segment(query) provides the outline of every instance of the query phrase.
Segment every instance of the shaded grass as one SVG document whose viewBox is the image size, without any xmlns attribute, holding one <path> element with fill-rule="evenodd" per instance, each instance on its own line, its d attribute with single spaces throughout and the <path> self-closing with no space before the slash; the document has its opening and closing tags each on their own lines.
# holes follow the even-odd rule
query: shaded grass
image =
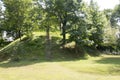
<svg viewBox="0 0 120 80">
<path fill-rule="evenodd" d="M 102 59 L 95 61 L 98 63 L 107 64 L 120 65 L 120 56 L 119 55 L 117 56 L 114 55 L 110 56 L 112 55 L 108 55 L 104 57 L 102 57 Z"/>
</svg>

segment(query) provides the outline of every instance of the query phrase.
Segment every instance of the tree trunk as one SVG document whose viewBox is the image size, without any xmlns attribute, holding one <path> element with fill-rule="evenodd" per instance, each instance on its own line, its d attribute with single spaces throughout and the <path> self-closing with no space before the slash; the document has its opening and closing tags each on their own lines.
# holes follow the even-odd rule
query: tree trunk
<svg viewBox="0 0 120 80">
<path fill-rule="evenodd" d="M 63 38 L 62 41 L 62 45 L 65 45 L 66 43 L 66 22 L 64 22 L 62 26 L 62 34 Z"/>
<path fill-rule="evenodd" d="M 49 60 L 51 59 L 51 45 L 50 32 L 50 28 L 49 25 L 46 29 L 46 52 L 45 50 L 46 54 L 46 59 Z"/>
<path fill-rule="evenodd" d="M 18 36 L 20 39 L 21 42 L 21 30 L 18 31 Z"/>
</svg>

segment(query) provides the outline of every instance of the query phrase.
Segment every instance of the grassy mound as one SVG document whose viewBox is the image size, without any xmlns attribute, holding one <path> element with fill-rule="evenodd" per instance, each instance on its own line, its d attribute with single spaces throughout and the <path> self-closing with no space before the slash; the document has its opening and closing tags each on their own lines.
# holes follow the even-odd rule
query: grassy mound
<svg viewBox="0 0 120 80">
<path fill-rule="evenodd" d="M 46 54 L 45 53 L 45 49 L 46 37 L 44 32 L 33 32 L 33 36 L 32 36 L 29 38 L 25 36 L 22 37 L 20 42 L 20 39 L 18 39 L 6 46 L 0 50 L 0 58 L 1 60 L 8 59 L 15 61 L 24 60 L 28 60 L 28 59 L 30 60 L 45 59 Z M 64 49 L 60 45 L 60 43 L 61 37 L 58 32 L 57 32 L 52 33 L 51 31 L 51 46 L 50 44 L 51 59 L 54 60 L 54 59 L 57 60 L 69 60 L 74 59 L 74 60 L 78 59 L 82 56 L 83 58 L 82 53 L 83 55 L 82 50 L 76 51 L 75 46 L 74 42 L 66 44 Z M 89 52 L 94 54 L 95 52 L 98 53 L 100 52 L 98 52 L 94 50 L 94 51 L 90 49 L 91 50 L 86 51 L 86 53 Z M 85 55 L 85 59 L 86 57 L 87 56 L 89 55 Z"/>
<path fill-rule="evenodd" d="M 45 37 L 43 34 L 44 33 L 36 33 L 32 36 L 30 37 L 32 38 L 29 38 L 25 36 L 24 36 L 20 39 L 22 40 L 18 39 L 13 42 L 12 42 L 6 46 L 1 49 L 0 52 L 0 59 L 3 60 L 1 59 L 5 60 L 3 59 L 9 59 L 17 61 L 21 59 L 28 59 L 29 58 L 34 59 L 38 58 L 43 57 L 44 53 L 44 49 Z"/>
<path fill-rule="evenodd" d="M 26 38 L 28 37 L 24 36 L 21 38 L 21 42 L 20 39 L 18 39 L 8 45 L 4 47 L 0 50 L 0 58 L 1 60 L 8 59 L 16 61 L 23 60 L 28 60 L 28 59 L 30 60 L 45 59 L 46 54 L 45 53 L 45 39 L 46 41 L 45 37 L 46 39 L 45 33 L 41 32 L 33 32 L 33 36 L 30 37 L 32 38 Z M 75 52 L 74 54 L 72 50 L 68 50 L 66 47 L 66 49 L 62 49 L 60 45 L 59 46 L 61 38 L 58 33 L 51 33 L 52 37 L 51 35 L 51 48 L 50 52 L 51 50 L 52 59 L 56 59 L 61 60 L 65 59 L 68 60 L 73 58 L 75 59 L 79 56 L 75 54 Z"/>
</svg>

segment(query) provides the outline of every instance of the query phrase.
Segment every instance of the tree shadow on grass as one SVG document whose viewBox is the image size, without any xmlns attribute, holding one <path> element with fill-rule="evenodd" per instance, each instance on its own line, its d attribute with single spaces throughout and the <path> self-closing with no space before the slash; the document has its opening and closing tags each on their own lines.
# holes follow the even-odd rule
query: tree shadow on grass
<svg viewBox="0 0 120 80">
<path fill-rule="evenodd" d="M 108 64 L 119 65 L 120 67 L 120 56 L 116 57 L 103 57 L 102 59 L 98 60 L 95 61 L 95 62 L 103 64 Z"/>
<path fill-rule="evenodd" d="M 69 61 L 73 61 L 82 60 L 86 60 L 86 58 L 69 58 L 65 56 L 61 56 L 58 58 L 54 58 L 50 60 L 44 59 L 34 59 L 26 60 L 12 61 L 13 60 L 8 61 L 4 61 L 0 63 L 0 67 L 5 68 L 18 67 L 22 67 L 35 64 L 40 63 L 49 63 L 50 61 L 50 63 L 54 62 L 58 62 Z"/>
<path fill-rule="evenodd" d="M 4 62 L 0 64 L 0 67 L 5 68 L 16 67 L 20 67 L 34 64 L 42 62 L 42 61 L 37 60 L 33 61 L 26 60 L 23 60 L 19 61 L 12 61 Z"/>
<path fill-rule="evenodd" d="M 106 64 L 110 65 L 109 64 L 112 66 L 109 66 L 108 70 L 109 74 L 111 74 L 118 75 L 120 72 L 120 56 L 115 56 L 117 57 L 112 56 L 114 57 L 103 57 L 102 59 L 94 61 L 100 64 L 105 64 L 107 66 Z"/>
</svg>

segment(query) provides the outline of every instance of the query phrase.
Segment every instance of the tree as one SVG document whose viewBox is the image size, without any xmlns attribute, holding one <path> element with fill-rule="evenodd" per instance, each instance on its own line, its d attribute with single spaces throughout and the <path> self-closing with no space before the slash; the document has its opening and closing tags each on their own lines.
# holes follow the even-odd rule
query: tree
<svg viewBox="0 0 120 80">
<path fill-rule="evenodd" d="M 93 2 L 93 0 L 91 0 L 89 7 L 86 3 L 83 3 L 81 9 L 80 7 L 81 12 L 79 13 L 80 17 L 79 15 L 79 20 L 78 20 L 76 25 L 74 25 L 73 29 L 71 31 L 70 35 L 70 39 L 76 42 L 76 44 L 80 46 L 80 47 L 89 46 L 93 46 L 94 48 L 103 43 L 103 36 L 104 30 L 103 30 L 106 25 L 107 21 L 105 15 L 100 11 L 99 10 L 97 3 Z"/>
<path fill-rule="evenodd" d="M 56 22 L 57 19 L 55 15 L 54 16 L 53 7 L 52 0 L 41 0 L 43 1 L 39 0 L 38 0 L 39 8 L 39 12 L 40 10 L 39 14 L 41 15 L 41 19 L 39 23 L 40 23 L 40 28 L 42 28 L 46 30 L 46 46 L 45 44 L 46 48 L 46 51 L 45 49 L 46 55 L 46 57 L 48 60 L 51 59 L 51 43 L 50 32 L 50 28 L 51 30 L 52 26 L 55 26 Z"/>
<path fill-rule="evenodd" d="M 103 35 L 104 37 L 103 32 L 104 34 L 104 28 L 106 25 L 107 21 L 105 15 L 100 11 L 99 10 L 97 3 L 93 2 L 93 0 L 91 0 L 89 8 L 89 14 L 88 18 L 89 22 L 88 21 L 89 30 L 91 34 L 89 37 L 90 40 L 93 41 L 93 47 L 96 47 L 102 44 L 104 39 Z"/>
<path fill-rule="evenodd" d="M 51 3 L 55 6 L 53 7 L 54 13 L 58 19 L 58 22 L 60 26 L 61 32 L 62 37 L 63 36 L 62 42 L 63 46 L 66 42 L 66 35 L 67 31 L 71 28 L 71 25 L 75 22 L 76 18 L 76 12 L 78 12 L 80 6 L 81 0 L 55 0 Z"/>
<path fill-rule="evenodd" d="M 117 5 L 116 5 L 113 11 L 110 21 L 111 21 L 111 25 L 113 28 L 117 28 L 118 30 L 119 31 L 115 33 L 119 36 L 120 34 L 120 4 L 119 4 Z M 116 47 L 119 52 L 120 48 L 120 38 L 119 37 L 115 38 L 117 39 L 116 42 Z"/>
<path fill-rule="evenodd" d="M 42 15 L 43 19 L 41 24 L 44 24 L 44 28 L 46 28 L 46 31 L 47 35 L 45 36 L 49 36 L 49 29 L 52 28 L 50 27 L 55 25 L 58 24 L 60 25 L 61 33 L 62 37 L 63 35 L 62 44 L 63 46 L 66 42 L 66 36 L 67 30 L 68 32 L 71 28 L 74 23 L 75 25 L 76 19 L 77 21 L 77 16 L 76 16 L 79 11 L 78 11 L 79 9 L 81 0 L 38 0 L 39 4 L 41 4 L 43 10 L 43 14 L 45 15 Z M 49 43 L 49 39 L 48 38 L 50 37 L 47 37 L 47 43 Z M 48 45 L 47 45 L 48 47 L 50 46 Z M 49 51 L 48 49 L 47 51 Z"/>
<path fill-rule="evenodd" d="M 8 0 L 10 1 L 6 0 L 3 0 L 4 5 L 6 9 L 5 12 L 5 17 L 4 26 L 5 28 L 4 29 L 8 31 L 12 31 L 16 33 L 17 34 L 19 34 L 16 36 L 20 38 L 22 33 L 23 35 L 25 31 L 29 29 L 27 28 L 32 24 L 31 17 L 29 14 L 29 13 L 32 8 L 32 0 Z"/>
<path fill-rule="evenodd" d="M 72 25 L 72 27 L 70 31 L 69 30 L 70 37 L 69 35 L 69 40 L 70 42 L 74 41 L 75 43 L 75 51 L 76 53 L 80 53 L 81 56 L 85 56 L 85 48 L 84 50 L 85 46 L 88 46 L 92 44 L 92 43 L 89 39 L 89 34 L 90 34 L 88 30 L 88 19 L 87 18 L 88 14 L 88 10 L 89 10 L 87 6 L 89 6 L 84 2 L 82 2 L 80 7 L 79 10 L 76 15 L 77 19 L 74 25 Z"/>
<path fill-rule="evenodd" d="M 118 6 L 117 4 L 113 11 L 110 21 L 111 21 L 111 25 L 112 27 L 116 27 L 120 28 L 120 23 L 119 25 L 120 21 L 120 3 Z"/>
</svg>

